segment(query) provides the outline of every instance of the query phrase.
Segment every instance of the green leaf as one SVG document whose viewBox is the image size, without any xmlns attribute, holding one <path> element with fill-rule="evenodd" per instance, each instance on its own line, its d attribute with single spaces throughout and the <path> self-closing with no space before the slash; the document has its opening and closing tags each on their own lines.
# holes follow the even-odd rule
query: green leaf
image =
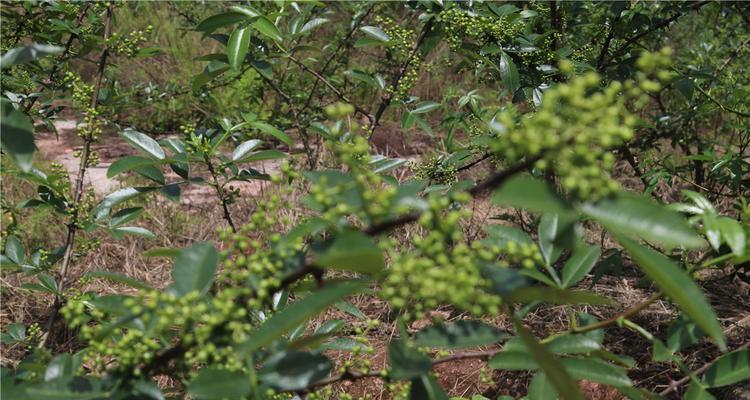
<svg viewBox="0 0 750 400">
<path fill-rule="evenodd" d="M 196 376 L 187 386 L 187 391 L 194 399 L 236 399 L 243 398 L 251 393 L 251 379 L 240 371 L 230 371 L 213 368 L 204 368 L 199 370 Z"/>
<path fill-rule="evenodd" d="M 441 105 L 442 104 L 431 101 L 425 101 L 418 103 L 415 107 L 411 112 L 413 114 L 418 114 L 427 113 L 441 107 Z"/>
<path fill-rule="evenodd" d="M 558 354 L 587 354 L 601 349 L 601 344 L 592 338 L 592 337 L 584 335 L 576 335 L 570 334 L 568 335 L 558 337 L 546 344 L 546 348 L 551 352 Z"/>
<path fill-rule="evenodd" d="M 108 271 L 92 271 L 84 273 L 84 276 L 94 278 L 98 278 L 103 279 L 114 282 L 123 284 L 133 288 L 145 290 L 152 290 L 153 288 L 146 283 L 119 273 Z"/>
<path fill-rule="evenodd" d="M 323 311 L 346 296 L 351 295 L 363 289 L 367 283 L 363 281 L 347 281 L 327 285 L 313 292 L 309 295 L 289 305 L 272 316 L 256 329 L 251 332 L 249 337 L 237 350 L 242 354 L 246 354 L 270 344 L 305 321 Z"/>
<path fill-rule="evenodd" d="M 716 398 L 708 392 L 704 386 L 692 380 L 682 400 L 716 400 Z"/>
<path fill-rule="evenodd" d="M 617 241 L 621 244 L 650 279 L 668 296 L 722 349 L 726 348 L 722 330 L 715 314 L 700 289 L 684 270 L 662 254 L 642 246 L 631 240 L 619 235 L 615 235 Z"/>
<path fill-rule="evenodd" d="M 329 359 L 323 355 L 306 352 L 291 351 L 289 352 L 278 352 L 271 356 L 259 372 L 259 376 L 262 382 L 277 390 L 299 391 L 306 388 L 312 384 L 326 377 L 331 370 L 333 365 Z"/>
<path fill-rule="evenodd" d="M 489 366 L 494 369 L 507 370 L 533 370 L 538 368 L 538 363 L 525 352 L 521 351 L 504 351 L 496 355 L 488 361 Z"/>
<path fill-rule="evenodd" d="M 315 264 L 320 267 L 364 273 L 375 273 L 381 271 L 385 266 L 385 260 L 381 251 L 370 237 L 359 231 L 352 230 L 343 232 L 319 248 L 314 249 L 315 257 Z"/>
<path fill-rule="evenodd" d="M 358 308 L 350 302 L 346 301 L 341 301 L 334 304 L 334 307 L 341 311 L 349 314 L 359 319 L 363 320 L 367 318 L 365 314 Z"/>
<path fill-rule="evenodd" d="M 160 160 L 164 159 L 165 155 L 164 151 L 156 141 L 150 137 L 142 133 L 129 128 L 120 133 L 121 136 L 134 147 L 151 157 Z"/>
<path fill-rule="evenodd" d="M 710 366 L 708 370 L 704 373 L 702 381 L 710 387 L 719 387 L 750 380 L 750 350 L 740 350 L 722 356 Z"/>
<path fill-rule="evenodd" d="M 140 216 L 144 211 L 144 207 L 134 207 L 132 208 L 126 208 L 119 211 L 112 215 L 109 222 L 109 227 L 113 228 L 133 220 Z"/>
<path fill-rule="evenodd" d="M 566 288 L 570 287 L 576 284 L 588 274 L 595 264 L 601 254 L 600 249 L 598 246 L 583 245 L 576 249 L 572 257 L 565 264 L 562 271 L 562 285 Z"/>
<path fill-rule="evenodd" d="M 735 256 L 742 257 L 745 253 L 747 242 L 745 232 L 739 222 L 727 217 L 721 217 L 717 219 L 717 224 L 722 237 L 732 251 Z"/>
<path fill-rule="evenodd" d="M 236 161 L 239 160 L 262 143 L 261 141 L 256 139 L 252 139 L 244 142 L 239 145 L 235 149 L 232 154 L 232 161 Z"/>
<path fill-rule="evenodd" d="M 366 34 L 371 38 L 380 42 L 386 42 L 390 41 L 390 38 L 381 28 L 373 26 L 364 26 L 359 29 Z"/>
<path fill-rule="evenodd" d="M 57 54 L 63 51 L 64 49 L 58 46 L 35 43 L 32 44 L 15 48 L 8 51 L 0 57 L 0 68 L 3 69 L 16 65 L 21 64 L 51 55 Z"/>
<path fill-rule="evenodd" d="M 538 212 L 563 213 L 569 212 L 568 208 L 559 197 L 545 182 L 523 175 L 519 175 L 511 179 L 494 192 L 493 199 L 495 203 L 503 204 Z"/>
<path fill-rule="evenodd" d="M 502 81 L 504 85 L 508 90 L 511 95 L 517 91 L 520 87 L 520 80 L 518 71 L 514 63 L 508 54 L 502 51 L 498 65 L 498 69 Z"/>
<path fill-rule="evenodd" d="M 411 347 L 403 340 L 393 340 L 389 343 L 388 352 L 388 357 L 391 370 L 390 378 L 394 380 L 400 380 L 417 378 L 429 372 L 432 366 L 432 362 L 430 358 L 417 350 Z"/>
<path fill-rule="evenodd" d="M 203 32 L 204 34 L 208 34 L 222 27 L 245 21 L 248 19 L 246 15 L 238 12 L 227 12 L 211 16 L 203 20 L 196 26 L 195 30 L 199 32 Z"/>
<path fill-rule="evenodd" d="M 496 327 L 479 321 L 467 320 L 461 320 L 456 322 L 430 326 L 416 333 L 414 341 L 418 346 L 446 348 L 462 348 L 493 344 L 506 339 L 508 335 Z"/>
<path fill-rule="evenodd" d="M 243 63 L 248 50 L 251 37 L 251 29 L 247 26 L 240 26 L 235 29 L 230 37 L 227 47 L 227 55 L 231 68 L 236 71 L 239 71 Z"/>
<path fill-rule="evenodd" d="M 14 264 L 21 265 L 25 263 L 25 247 L 23 243 L 15 236 L 11 235 L 7 237 L 5 245 L 5 254 Z"/>
<path fill-rule="evenodd" d="M 565 215 L 546 213 L 541 216 L 538 228 L 539 246 L 541 252 L 547 265 L 551 265 L 555 263 L 561 254 L 563 249 L 559 244 L 560 238 L 570 236 L 576 219 Z"/>
<path fill-rule="evenodd" d="M 152 187 L 130 187 L 118 190 L 106 196 L 92 211 L 95 217 L 95 221 L 98 221 L 108 215 L 111 207 L 136 197 L 142 194 L 156 190 L 158 188 Z"/>
<path fill-rule="evenodd" d="M 611 304 L 613 301 L 605 297 L 586 291 L 561 289 L 552 287 L 547 287 L 533 286 L 531 287 L 525 287 L 515 290 L 505 297 L 506 301 L 512 303 L 521 303 L 523 304 L 535 302 L 544 302 L 552 304 L 590 304 L 594 305 L 601 304 Z"/>
<path fill-rule="evenodd" d="M 623 369 L 612 364 L 596 359 L 585 359 L 571 358 L 560 361 L 573 378 L 581 380 L 587 380 L 617 387 L 631 386 L 632 383 Z"/>
<path fill-rule="evenodd" d="M 25 114 L 18 110 L 6 111 L 12 108 L 10 105 L 3 104 L 3 114 L 0 123 L 0 143 L 2 150 L 11 156 L 22 171 L 28 172 L 32 169 L 33 155 L 36 148 L 34 142 L 34 127 L 30 118 Z"/>
<path fill-rule="evenodd" d="M 265 151 L 260 151 L 246 156 L 233 162 L 237 163 L 242 162 L 252 162 L 268 160 L 282 158 L 286 157 L 288 154 L 277 150 L 263 150 Z"/>
<path fill-rule="evenodd" d="M 682 314 L 671 324 L 668 331 L 667 346 L 672 353 L 679 351 L 698 342 L 704 335 L 697 325 L 683 314 Z"/>
<path fill-rule="evenodd" d="M 259 16 L 253 25 L 259 32 L 275 41 L 280 42 L 284 41 L 279 31 L 275 25 L 269 20 L 265 17 Z"/>
<path fill-rule="evenodd" d="M 128 234 L 140 236 L 148 238 L 153 239 L 157 237 L 154 233 L 149 230 L 145 228 L 133 226 L 120 226 L 115 228 L 111 229 L 111 231 L 116 237 L 119 236 L 118 239 L 122 237 L 122 234 Z"/>
<path fill-rule="evenodd" d="M 525 232 L 517 228 L 496 224 L 492 225 L 485 225 L 484 230 L 488 235 L 489 244 L 503 246 L 509 242 L 514 242 L 518 244 L 526 244 L 533 245 L 534 243 L 530 236 Z"/>
<path fill-rule="evenodd" d="M 201 87 L 212 80 L 230 69 L 229 65 L 198 74 L 194 76 L 191 86 L 192 91 L 198 92 Z"/>
<path fill-rule="evenodd" d="M 667 247 L 701 248 L 705 245 L 704 241 L 697 235 L 686 221 L 677 213 L 646 198 L 632 195 L 621 195 L 615 198 L 603 200 L 595 204 L 582 204 L 581 209 L 584 213 L 611 230 L 628 235 L 637 236 L 647 241 L 661 244 Z"/>
<path fill-rule="evenodd" d="M 175 260 L 172 273 L 173 283 L 172 289 L 181 296 L 194 291 L 204 294 L 209 290 L 215 278 L 215 273 L 218 261 L 218 253 L 213 245 L 209 243 L 198 243 L 181 251 Z"/>
<path fill-rule="evenodd" d="M 250 126 L 259 130 L 264 133 L 268 134 L 276 138 L 289 146 L 293 145 L 292 139 L 286 133 L 275 127 L 267 123 L 259 121 L 254 121 L 249 124 Z"/>
<path fill-rule="evenodd" d="M 321 26 L 329 21 L 328 19 L 324 18 L 313 18 L 302 26 L 303 27 L 299 30 L 298 34 L 303 34 L 309 32 L 318 27 Z"/>
<path fill-rule="evenodd" d="M 557 394 L 543 372 L 538 372 L 534 377 L 529 385 L 528 396 L 527 394 L 528 400 L 557 400 L 558 398 Z"/>
<path fill-rule="evenodd" d="M 148 158 L 136 156 L 127 156 L 113 162 L 107 170 L 107 177 L 111 178 L 121 173 L 145 167 L 157 165 L 158 161 Z"/>
<path fill-rule="evenodd" d="M 410 387 L 409 400 L 449 400 L 448 396 L 434 377 L 428 374 L 425 374 L 417 378 L 412 379 Z"/>
<path fill-rule="evenodd" d="M 521 339 L 534 361 L 536 361 L 543 371 L 560 396 L 567 400 L 583 400 L 584 398 L 578 386 L 567 371 L 561 362 L 545 349 L 527 329 L 521 325 L 520 321 L 515 320 L 514 324 L 518 332 Z"/>
</svg>

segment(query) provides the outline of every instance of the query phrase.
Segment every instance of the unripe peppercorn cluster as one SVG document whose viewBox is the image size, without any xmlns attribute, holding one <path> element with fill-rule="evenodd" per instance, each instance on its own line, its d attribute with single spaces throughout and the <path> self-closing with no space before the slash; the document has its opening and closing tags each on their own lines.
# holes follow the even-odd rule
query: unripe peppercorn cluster
<svg viewBox="0 0 750 400">
<path fill-rule="evenodd" d="M 450 197 L 430 197 L 429 202 L 429 209 L 420 216 L 419 224 L 427 228 L 427 235 L 413 239 L 414 248 L 409 250 L 392 254 L 393 262 L 382 285 L 381 296 L 390 302 L 393 307 L 404 310 L 404 318 L 408 320 L 422 318 L 425 312 L 441 305 L 450 304 L 456 308 L 477 316 L 498 313 L 500 302 L 500 297 L 488 293 L 489 284 L 481 275 L 478 264 L 483 261 L 491 261 L 499 256 L 489 249 L 479 252 L 479 243 L 473 247 L 461 242 L 462 234 L 459 224 L 460 219 L 469 213 L 463 209 L 445 211 L 450 205 L 468 202 L 468 194 L 460 193 Z"/>
<path fill-rule="evenodd" d="M 441 184 L 449 184 L 454 183 L 457 179 L 457 175 L 458 171 L 455 165 L 447 162 L 443 157 L 431 156 L 418 163 L 412 163 L 411 165 L 416 177 L 421 180 L 426 180 L 432 183 Z"/>
<path fill-rule="evenodd" d="M 465 39 L 470 39 L 477 40 L 481 42 L 493 42 L 497 44 L 506 44 L 510 42 L 524 30 L 525 26 L 520 20 L 510 21 L 504 17 L 494 17 L 477 15 L 456 7 L 441 11 L 439 17 L 445 27 L 447 40 L 452 49 L 459 49 Z"/>
<path fill-rule="evenodd" d="M 144 30 L 133 31 L 126 35 L 123 35 L 117 32 L 112 33 L 107 43 L 113 53 L 119 55 L 124 55 L 131 58 L 135 56 L 139 50 L 139 46 L 147 40 L 147 36 L 152 33 L 153 27 L 150 25 Z"/>
<path fill-rule="evenodd" d="M 594 199 L 605 196 L 619 188 L 617 182 L 611 179 L 606 171 L 612 168 L 615 156 L 608 150 L 632 138 L 637 120 L 626 108 L 627 97 L 621 95 L 623 85 L 616 81 L 599 90 L 600 77 L 594 73 L 588 73 L 555 86 L 544 92 L 541 105 L 536 113 L 524 119 L 516 126 L 507 130 L 494 144 L 492 150 L 511 163 L 518 162 L 521 158 L 541 157 L 535 167 L 542 169 L 552 168 L 561 179 L 562 186 L 571 196 L 586 199 Z M 507 127 L 515 126 L 515 116 L 511 110 L 500 115 L 498 120 Z"/>
</svg>

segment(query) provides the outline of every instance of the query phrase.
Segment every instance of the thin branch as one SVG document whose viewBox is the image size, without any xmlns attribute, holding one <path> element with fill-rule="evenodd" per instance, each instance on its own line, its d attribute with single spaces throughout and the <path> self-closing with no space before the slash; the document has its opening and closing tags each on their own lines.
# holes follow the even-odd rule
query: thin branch
<svg viewBox="0 0 750 400">
<path fill-rule="evenodd" d="M 61 293 L 65 290 L 66 279 L 72 257 L 78 225 L 79 209 L 75 208 L 72 213 L 64 247 L 64 253 L 60 275 L 58 290 L 50 317 L 47 324 L 45 336 L 40 342 L 40 347 L 44 346 L 49 339 L 62 303 Z M 109 3 L 105 16 L 104 43 L 100 56 L 90 104 L 90 109 L 95 109 L 98 104 L 99 95 L 109 52 L 108 40 L 111 35 L 114 3 Z M 73 205 L 77 207 L 80 203 L 83 193 L 85 175 L 91 152 L 91 148 L 94 138 L 90 135 L 85 137 L 73 194 Z"/>
<path fill-rule="evenodd" d="M 213 185 L 221 203 L 223 210 L 223 217 L 227 222 L 231 229 L 233 233 L 237 233 L 236 227 L 232 218 L 228 205 L 226 193 L 224 191 L 222 186 L 219 182 L 217 173 L 213 164 L 208 156 L 209 155 L 204 155 L 204 160 L 212 177 L 213 181 Z"/>
<path fill-rule="evenodd" d="M 646 36 L 662 28 L 667 26 L 689 12 L 698 10 L 704 6 L 711 3 L 710 1 L 701 1 L 703 2 L 696 3 L 687 9 L 680 12 L 662 21 L 648 29 L 625 40 L 624 44 L 618 47 L 618 49 L 614 51 L 612 58 L 625 54 L 631 45 Z M 614 65 L 614 62 L 610 62 L 603 67 L 605 68 Z"/>
<path fill-rule="evenodd" d="M 682 378 L 677 381 L 674 381 L 670 383 L 668 388 L 664 390 L 659 393 L 660 396 L 665 396 L 671 393 L 676 391 L 683 385 L 690 381 L 691 376 L 700 375 L 711 367 L 721 356 L 719 356 L 708 362 L 699 368 L 693 371 L 689 374 Z M 750 348 L 750 341 L 748 341 L 734 350 L 734 351 L 738 351 Z"/>
<path fill-rule="evenodd" d="M 304 70 L 312 75 L 318 80 L 328 87 L 337 97 L 345 102 L 350 104 L 354 107 L 355 111 L 365 116 L 368 120 L 372 121 L 372 116 L 368 112 L 352 102 L 351 100 L 332 84 L 324 77 L 320 74 L 307 66 L 303 63 L 294 57 L 290 55 L 287 58 Z"/>
<path fill-rule="evenodd" d="M 367 10 L 357 21 L 351 28 L 346 36 L 339 43 L 321 69 L 319 75 L 324 75 L 340 50 L 346 45 L 347 47 L 350 39 L 362 23 L 369 15 L 378 3 L 373 3 Z M 322 81 L 316 79 L 303 107 L 303 111 L 309 107 L 319 83 Z"/>
<path fill-rule="evenodd" d="M 392 82 L 390 94 L 386 95 L 382 100 L 369 126 L 370 134 L 369 140 L 371 141 L 374 136 L 375 130 L 379 125 L 379 122 L 388 106 L 389 106 L 393 99 L 394 94 L 398 88 L 401 80 L 410 66 L 413 58 L 417 53 L 427 34 L 432 29 L 433 19 L 430 19 L 423 28 L 415 43 L 409 56 L 405 61 Z"/>
<path fill-rule="evenodd" d="M 629 318 L 637 314 L 662 297 L 662 293 L 658 292 L 649 297 L 644 301 L 625 311 L 605 320 L 600 321 L 596 323 L 578 327 L 575 327 L 570 330 L 574 333 L 583 333 L 612 326 L 618 324 L 620 320 Z"/>
</svg>

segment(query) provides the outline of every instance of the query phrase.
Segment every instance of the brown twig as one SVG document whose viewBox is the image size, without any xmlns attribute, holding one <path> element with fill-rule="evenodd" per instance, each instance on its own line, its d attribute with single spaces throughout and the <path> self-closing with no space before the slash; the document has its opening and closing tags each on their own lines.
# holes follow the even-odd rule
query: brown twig
<svg viewBox="0 0 750 400">
<path fill-rule="evenodd" d="M 701 374 L 710 368 L 721 356 L 719 356 L 708 362 L 699 368 L 695 370 L 691 373 L 680 379 L 676 381 L 671 382 L 668 388 L 664 390 L 659 393 L 660 396 L 665 396 L 669 394 L 678 390 L 681 386 L 690 381 L 691 376 Z M 734 351 L 738 351 L 750 348 L 750 341 L 748 341 L 734 350 Z"/>
<path fill-rule="evenodd" d="M 40 347 L 45 345 L 51 336 L 51 332 L 58 315 L 59 310 L 62 305 L 62 294 L 65 288 L 66 280 L 74 248 L 75 237 L 78 229 L 78 221 L 79 211 L 76 207 L 72 213 L 70 222 L 67 226 L 68 230 L 64 247 L 64 252 L 57 292 L 51 315 L 46 326 L 46 334 L 40 342 Z M 104 44 L 100 56 L 90 104 L 90 109 L 95 109 L 98 104 L 99 95 L 109 52 L 109 46 L 107 42 L 111 34 L 114 3 L 109 3 L 106 13 L 104 25 Z M 84 180 L 94 138 L 90 135 L 85 137 L 73 194 L 73 206 L 79 206 L 83 194 Z"/>
<path fill-rule="evenodd" d="M 642 302 L 627 310 L 605 320 L 579 327 L 575 327 L 570 330 L 574 333 L 583 333 L 612 326 L 618 324 L 620 320 L 629 318 L 637 314 L 659 299 L 663 294 L 659 292 L 652 295 Z"/>
<path fill-rule="evenodd" d="M 394 96 L 399 86 L 401 80 L 410 66 L 413 58 L 415 56 L 424 40 L 432 27 L 433 19 L 430 19 L 424 26 L 417 39 L 408 58 L 404 62 L 399 71 L 392 82 L 390 93 L 383 98 L 376 111 L 374 117 L 371 121 L 369 128 L 370 134 L 369 140 L 371 141 L 375 134 L 375 130 L 378 126 L 381 119 L 385 111 L 392 101 Z"/>
</svg>

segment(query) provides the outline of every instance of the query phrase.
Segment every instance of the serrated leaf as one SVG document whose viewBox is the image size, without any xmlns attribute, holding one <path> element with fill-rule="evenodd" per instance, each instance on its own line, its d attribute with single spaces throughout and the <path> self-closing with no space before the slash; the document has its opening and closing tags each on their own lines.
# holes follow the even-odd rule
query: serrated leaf
<svg viewBox="0 0 750 400">
<path fill-rule="evenodd" d="M 315 264 L 323 268 L 329 268 L 364 273 L 375 273 L 381 271 L 385 266 L 385 260 L 381 251 L 370 237 L 358 231 L 347 231 L 338 235 L 331 241 L 319 247 L 314 249 L 315 257 Z"/>
<path fill-rule="evenodd" d="M 259 376 L 262 382 L 277 390 L 292 391 L 296 391 L 304 389 L 327 376 L 333 366 L 330 360 L 324 355 L 306 352 L 292 351 L 286 352 L 279 352 L 271 356 L 259 372 Z"/>
<path fill-rule="evenodd" d="M 427 113 L 431 111 L 435 110 L 441 107 L 441 104 L 431 101 L 425 101 L 418 103 L 415 107 L 411 112 L 413 114 L 418 114 Z"/>
<path fill-rule="evenodd" d="M 313 18 L 302 26 L 303 27 L 299 30 L 298 34 L 302 34 L 307 33 L 320 26 L 328 22 L 329 20 L 325 18 Z"/>
<path fill-rule="evenodd" d="M 635 242 L 620 235 L 614 235 L 618 242 L 623 246 L 633 259 L 652 281 L 668 296 L 722 349 L 726 348 L 723 332 L 714 312 L 700 289 L 684 270 L 662 254 L 640 245 Z"/>
<path fill-rule="evenodd" d="M 725 386 L 744 381 L 750 380 L 750 350 L 740 350 L 722 356 L 710 366 L 703 376 L 702 381 L 710 387 L 718 387 Z"/>
<path fill-rule="evenodd" d="M 494 192 L 492 199 L 496 203 L 527 209 L 533 211 L 549 213 L 565 213 L 570 212 L 568 208 L 555 192 L 544 182 L 527 176 L 520 175 L 511 179 Z"/>
<path fill-rule="evenodd" d="M 253 150 L 262 143 L 260 140 L 255 139 L 251 139 L 242 143 L 236 147 L 232 154 L 232 160 L 235 161 L 239 160 Z"/>
<path fill-rule="evenodd" d="M 238 349 L 239 354 L 247 354 L 255 350 L 268 345 L 304 322 L 326 309 L 346 296 L 351 295 L 365 288 L 365 281 L 346 281 L 327 285 L 322 288 L 291 304 L 273 315 L 257 328 L 251 332 L 248 338 Z"/>
<path fill-rule="evenodd" d="M 394 380 L 400 380 L 417 378 L 429 372 L 432 366 L 432 362 L 430 358 L 410 346 L 403 340 L 392 340 L 388 347 L 388 359 L 391 370 L 390 377 Z"/>
<path fill-rule="evenodd" d="M 119 273 L 108 271 L 91 271 L 85 273 L 84 276 L 94 278 L 98 278 L 103 279 L 114 282 L 123 284 L 133 288 L 145 290 L 149 290 L 154 289 L 146 283 Z"/>
<path fill-rule="evenodd" d="M 164 159 L 165 155 L 164 151 L 156 141 L 150 137 L 142 133 L 129 128 L 123 130 L 120 134 L 124 139 L 134 147 L 151 157 L 160 160 Z"/>
<path fill-rule="evenodd" d="M 25 263 L 25 247 L 21 241 L 15 236 L 11 235 L 7 237 L 5 245 L 5 256 L 9 258 L 12 262 L 18 265 L 21 265 Z"/>
<path fill-rule="evenodd" d="M 238 12 L 227 12 L 211 16 L 203 20 L 196 26 L 195 30 L 199 32 L 203 32 L 204 34 L 208 34 L 220 28 L 233 24 L 245 21 L 249 18 L 245 15 Z"/>
<path fill-rule="evenodd" d="M 259 121 L 254 121 L 249 124 L 250 126 L 259 130 L 264 133 L 268 134 L 276 138 L 289 146 L 293 145 L 292 139 L 286 133 L 275 127 L 267 123 Z"/>
<path fill-rule="evenodd" d="M 239 71 L 243 63 L 248 51 L 251 37 L 251 29 L 247 26 L 240 26 L 233 31 L 229 39 L 227 46 L 227 57 L 232 70 Z"/>
<path fill-rule="evenodd" d="M 380 28 L 375 26 L 364 26 L 359 29 L 370 37 L 370 38 L 382 43 L 390 41 L 390 37 Z"/>
<path fill-rule="evenodd" d="M 187 391 L 194 399 L 236 399 L 243 398 L 251 393 L 251 382 L 250 378 L 241 372 L 223 370 L 213 367 L 200 369 L 195 377 L 187 386 Z"/>
<path fill-rule="evenodd" d="M 572 257 L 565 264 L 562 271 L 562 284 L 565 289 L 576 284 L 587 275 L 596 263 L 601 252 L 598 246 L 583 245 L 576 249 Z"/>
<path fill-rule="evenodd" d="M 34 152 L 36 148 L 34 141 L 34 127 L 30 118 L 25 114 L 18 110 L 13 110 L 7 113 L 7 109 L 12 109 L 12 106 L 3 104 L 3 114 L 0 123 L 0 143 L 2 150 L 11 156 L 22 171 L 27 172 L 31 171 Z"/>
<path fill-rule="evenodd" d="M 520 87 L 520 80 L 517 68 L 508 54 L 502 51 L 498 65 L 498 69 L 502 81 L 504 85 L 508 90 L 510 94 L 515 93 Z"/>
<path fill-rule="evenodd" d="M 150 158 L 135 156 L 128 156 L 117 160 L 111 164 L 107 170 L 107 177 L 111 178 L 121 173 L 145 167 L 157 165 L 158 161 Z"/>
<path fill-rule="evenodd" d="M 700 238 L 680 215 L 646 198 L 632 195 L 621 195 L 615 198 L 603 200 L 595 204 L 588 203 L 581 206 L 581 210 L 587 215 L 611 230 L 642 238 L 650 242 L 659 243 L 668 247 L 700 248 L 705 245 L 704 241 Z"/>
<path fill-rule="evenodd" d="M 218 261 L 218 253 L 213 245 L 209 243 L 198 243 L 181 251 L 175 260 L 172 272 L 173 283 L 172 288 L 177 294 L 181 296 L 194 291 L 204 294 L 209 290 L 215 278 L 215 273 Z"/>
<path fill-rule="evenodd" d="M 257 20 L 253 24 L 254 28 L 264 35 L 270 38 L 275 41 L 279 42 L 284 41 L 279 31 L 275 25 L 269 20 L 265 17 L 259 16 Z"/>
<path fill-rule="evenodd" d="M 480 321 L 466 320 L 462 320 L 456 322 L 430 326 L 416 333 L 414 340 L 418 346 L 445 348 L 462 348 L 493 344 L 509 337 L 506 333 L 494 326 L 486 324 Z"/>
</svg>

